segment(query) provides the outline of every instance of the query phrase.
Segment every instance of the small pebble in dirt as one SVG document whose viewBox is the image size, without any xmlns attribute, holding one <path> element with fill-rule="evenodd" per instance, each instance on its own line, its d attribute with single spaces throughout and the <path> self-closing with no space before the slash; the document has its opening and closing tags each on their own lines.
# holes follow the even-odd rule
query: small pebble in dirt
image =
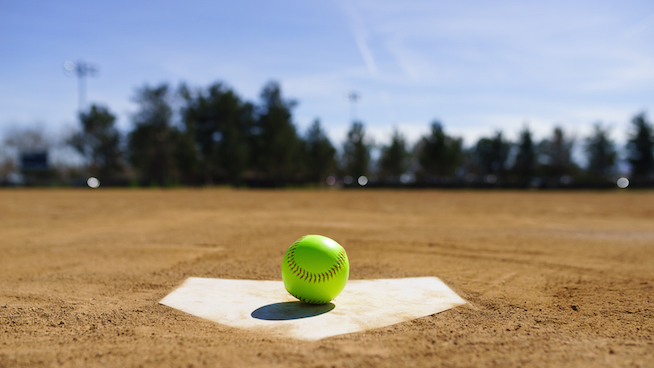
<svg viewBox="0 0 654 368">
<path fill-rule="evenodd" d="M 579 308 L 575 305 L 571 305 L 571 308 L 575 311 L 579 310 L 577 309 Z"/>
</svg>

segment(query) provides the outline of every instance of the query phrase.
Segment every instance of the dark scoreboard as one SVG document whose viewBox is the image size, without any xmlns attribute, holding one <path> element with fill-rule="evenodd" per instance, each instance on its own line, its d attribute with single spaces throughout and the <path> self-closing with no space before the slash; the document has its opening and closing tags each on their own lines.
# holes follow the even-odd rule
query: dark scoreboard
<svg viewBox="0 0 654 368">
<path fill-rule="evenodd" d="M 22 171 L 47 171 L 49 167 L 48 162 L 48 152 L 30 152 L 28 153 L 21 153 L 20 158 L 20 166 Z"/>
</svg>

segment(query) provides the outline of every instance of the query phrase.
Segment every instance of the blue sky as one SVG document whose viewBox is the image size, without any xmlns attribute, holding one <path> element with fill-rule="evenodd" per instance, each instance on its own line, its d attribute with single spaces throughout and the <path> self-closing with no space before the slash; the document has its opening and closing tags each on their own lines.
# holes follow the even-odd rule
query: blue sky
<svg viewBox="0 0 654 368">
<path fill-rule="evenodd" d="M 270 80 L 279 80 L 286 96 L 300 101 L 293 118 L 302 131 L 316 118 L 320 118 L 334 142 L 340 145 L 349 126 L 350 106 L 345 94 L 354 90 L 361 95 L 356 112 L 376 141 L 383 144 L 395 125 L 413 141 L 426 132 L 432 119 L 440 119 L 448 132 L 464 137 L 466 145 L 501 128 L 510 139 L 527 123 L 539 139 L 549 134 L 556 124 L 581 138 L 600 120 L 613 126 L 613 137 L 623 142 L 629 119 L 638 111 L 647 111 L 651 121 L 654 116 L 654 1 L 436 1 L 432 0 L 382 1 L 165 1 L 0 1 L 0 134 L 12 125 L 40 125 L 53 135 L 73 128 L 77 106 L 77 81 L 63 74 L 63 61 L 81 59 L 98 65 L 100 74 L 87 80 L 87 101 L 106 105 L 118 116 L 120 129 L 130 129 L 130 114 L 137 110 L 131 99 L 137 87 L 167 82 L 175 86 L 184 81 L 194 86 L 206 86 L 218 80 L 228 83 L 244 98 L 256 101 L 263 85 Z"/>
</svg>

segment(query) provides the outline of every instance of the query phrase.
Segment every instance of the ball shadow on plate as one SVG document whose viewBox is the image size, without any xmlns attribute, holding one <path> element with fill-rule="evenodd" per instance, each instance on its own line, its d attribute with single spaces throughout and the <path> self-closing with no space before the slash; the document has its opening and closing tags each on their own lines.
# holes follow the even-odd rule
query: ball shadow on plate
<svg viewBox="0 0 654 368">
<path fill-rule="evenodd" d="M 306 318 L 317 316 L 328 312 L 334 309 L 335 307 L 334 303 L 329 303 L 321 305 L 313 305 L 298 301 L 294 301 L 292 302 L 283 302 L 266 305 L 256 309 L 250 314 L 254 318 L 264 320 L 277 321 L 290 320 Z"/>
</svg>

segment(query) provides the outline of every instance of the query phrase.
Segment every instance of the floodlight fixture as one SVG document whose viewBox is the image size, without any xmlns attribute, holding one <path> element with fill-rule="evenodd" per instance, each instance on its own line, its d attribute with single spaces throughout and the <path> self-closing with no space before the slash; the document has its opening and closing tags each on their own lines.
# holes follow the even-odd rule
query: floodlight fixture
<svg viewBox="0 0 654 368">
<path fill-rule="evenodd" d="M 78 96 L 79 112 L 84 111 L 86 104 L 86 78 L 90 76 L 95 76 L 99 71 L 96 65 L 79 60 L 78 62 L 74 62 L 70 60 L 64 62 L 63 66 L 66 73 L 70 74 L 74 73 L 78 80 Z"/>
<path fill-rule="evenodd" d="M 354 91 L 350 91 L 347 95 L 348 100 L 349 98 L 350 104 L 350 110 L 351 108 L 350 115 L 350 120 L 353 122 L 357 120 L 356 111 L 356 104 L 360 99 L 360 95 L 356 92 Z"/>
</svg>

